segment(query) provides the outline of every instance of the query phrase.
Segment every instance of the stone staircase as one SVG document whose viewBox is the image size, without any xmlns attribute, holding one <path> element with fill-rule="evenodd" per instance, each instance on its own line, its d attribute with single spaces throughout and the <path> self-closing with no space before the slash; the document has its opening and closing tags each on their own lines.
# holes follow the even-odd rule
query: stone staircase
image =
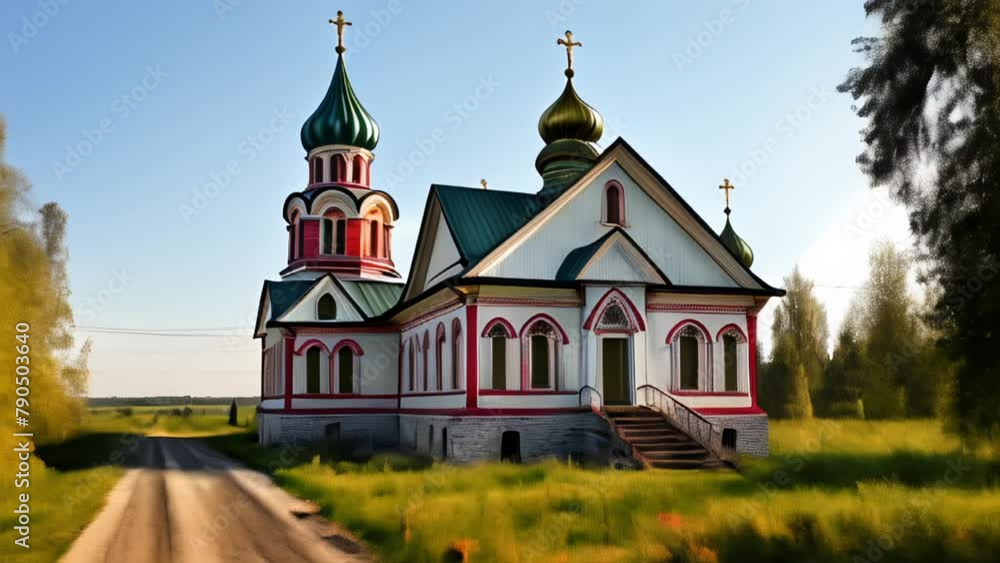
<svg viewBox="0 0 1000 563">
<path fill-rule="evenodd" d="M 727 466 L 699 443 L 670 424 L 664 416 L 654 410 L 643 407 L 609 407 L 604 409 L 609 422 L 618 435 L 632 446 L 634 456 L 645 464 L 647 468 L 668 469 L 715 469 Z"/>
</svg>

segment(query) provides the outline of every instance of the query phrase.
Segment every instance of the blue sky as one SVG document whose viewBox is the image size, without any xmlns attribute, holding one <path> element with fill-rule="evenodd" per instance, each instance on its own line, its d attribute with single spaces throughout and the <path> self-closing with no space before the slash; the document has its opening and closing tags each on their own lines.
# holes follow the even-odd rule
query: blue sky
<svg viewBox="0 0 1000 563">
<path fill-rule="evenodd" d="M 890 204 L 868 224 L 858 218 L 875 201 L 855 163 L 862 123 L 851 111 L 852 99 L 835 91 L 848 69 L 860 62 L 849 46 L 853 37 L 874 31 L 858 0 L 801 3 L 749 1 L 611 3 L 594 0 L 418 3 L 404 0 L 364 2 L 99 2 L 44 0 L 2 3 L 5 41 L 0 56 L 7 80 L 0 92 L 0 107 L 8 126 L 7 160 L 32 178 L 36 202 L 56 200 L 68 211 L 72 302 L 80 325 L 165 329 L 248 326 L 256 308 L 262 278 L 275 279 L 285 260 L 286 239 L 279 208 L 288 193 L 303 188 L 307 175 L 298 129 L 323 96 L 332 71 L 335 33 L 327 21 L 340 8 L 355 25 L 347 31 L 348 67 L 356 92 L 382 128 L 372 178 L 395 196 L 403 216 L 392 241 L 398 267 L 407 269 L 428 187 L 433 182 L 473 186 L 486 177 L 493 188 L 535 192 L 541 184 L 532 164 L 541 145 L 536 119 L 562 90 L 565 53 L 554 41 L 568 27 L 584 45 L 576 52 L 577 90 L 608 122 L 602 145 L 622 135 L 715 227 L 723 226 L 721 179 L 735 178 L 733 226 L 756 249 L 755 271 L 776 285 L 798 262 L 824 286 L 859 284 L 867 241 L 875 236 L 906 237 L 901 212 Z M 258 344 L 241 339 L 144 337 L 96 334 L 91 394 L 254 394 L 258 389 Z M 829 291 L 834 322 L 851 290 Z M 229 174 L 225 187 L 200 201 L 206 185 Z M 400 164 L 424 143 L 418 167 Z M 844 234 L 854 221 L 862 228 L 863 240 Z M 445 130 L 444 142 L 427 144 L 436 128 Z"/>
</svg>

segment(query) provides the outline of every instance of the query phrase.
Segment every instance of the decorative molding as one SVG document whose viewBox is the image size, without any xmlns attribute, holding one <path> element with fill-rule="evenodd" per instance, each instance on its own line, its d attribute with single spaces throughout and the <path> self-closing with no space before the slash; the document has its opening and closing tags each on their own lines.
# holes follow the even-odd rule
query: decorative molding
<svg viewBox="0 0 1000 563">
<path fill-rule="evenodd" d="M 741 315 L 746 314 L 748 308 L 737 306 L 711 305 L 668 304 L 656 303 L 647 303 L 646 308 L 646 312 L 673 312 L 723 314 L 737 314 Z"/>
<path fill-rule="evenodd" d="M 508 332 L 508 338 L 517 338 L 518 333 L 510 321 L 502 317 L 495 317 L 486 324 L 482 332 L 480 337 L 485 338 L 495 325 L 498 324 L 502 325 Z"/>
<path fill-rule="evenodd" d="M 583 305 L 582 301 L 551 300 L 545 299 L 519 298 L 497 298 L 485 297 L 479 299 L 479 304 L 487 306 L 520 306 L 543 307 L 575 308 Z"/>
<path fill-rule="evenodd" d="M 404 323 L 400 324 L 397 329 L 401 332 L 405 332 L 417 326 L 458 309 L 462 307 L 462 302 L 457 298 L 448 301 Z"/>
<path fill-rule="evenodd" d="M 665 342 L 667 345 L 671 344 L 674 336 L 681 329 L 688 325 L 692 325 L 701 331 L 707 343 L 711 333 L 702 323 L 695 319 L 689 318 L 676 323 L 672 329 L 668 333 Z"/>
<path fill-rule="evenodd" d="M 721 328 L 717 333 L 715 339 L 716 342 L 719 342 L 724 334 L 730 331 L 735 330 L 743 340 L 746 344 L 749 340 L 746 335 L 746 334 L 740 326 L 734 323 L 729 323 Z"/>
<path fill-rule="evenodd" d="M 646 325 L 638 309 L 631 300 L 622 292 L 617 288 L 611 288 L 598 300 L 591 312 L 588 316 L 583 326 L 584 329 L 590 330 L 594 323 L 598 321 L 606 308 L 610 305 L 610 300 L 617 297 L 624 303 L 632 314 L 631 320 L 634 324 L 634 328 L 633 332 L 646 331 Z"/>
</svg>

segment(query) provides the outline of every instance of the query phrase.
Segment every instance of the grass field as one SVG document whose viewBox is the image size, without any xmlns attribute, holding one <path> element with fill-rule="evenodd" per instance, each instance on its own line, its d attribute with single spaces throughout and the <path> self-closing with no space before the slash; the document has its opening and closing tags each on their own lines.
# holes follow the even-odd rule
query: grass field
<svg viewBox="0 0 1000 563">
<path fill-rule="evenodd" d="M 496 562 L 737 561 L 986 561 L 1000 548 L 1000 484 L 995 456 L 964 454 L 936 421 L 877 422 L 819 421 L 773 423 L 770 459 L 748 461 L 743 473 L 663 471 L 627 472 L 583 469 L 556 462 L 525 466 L 492 464 L 464 467 L 435 464 L 426 459 L 392 455 L 346 459 L 343 451 L 260 449 L 247 436 L 233 435 L 211 439 L 213 445 L 260 468 L 272 470 L 279 484 L 297 495 L 318 502 L 326 516 L 343 523 L 373 545 L 386 560 L 411 563 L 461 560 L 460 552 L 472 552 L 470 561 Z"/>
</svg>

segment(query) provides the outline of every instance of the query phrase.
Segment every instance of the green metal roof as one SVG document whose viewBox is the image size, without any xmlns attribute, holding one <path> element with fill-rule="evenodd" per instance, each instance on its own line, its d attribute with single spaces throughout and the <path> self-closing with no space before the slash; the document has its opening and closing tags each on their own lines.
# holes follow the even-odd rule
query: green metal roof
<svg viewBox="0 0 1000 563">
<path fill-rule="evenodd" d="M 266 281 L 267 290 L 271 305 L 272 312 L 271 319 L 277 319 L 296 303 L 300 300 L 303 295 L 315 284 L 316 280 L 296 280 L 294 281 Z"/>
<path fill-rule="evenodd" d="M 388 283 L 373 281 L 342 281 L 338 280 L 345 290 L 362 309 L 364 314 L 369 317 L 378 316 L 397 303 L 404 287 L 400 284 Z"/>
<path fill-rule="evenodd" d="M 531 193 L 502 191 L 439 185 L 433 185 L 432 189 L 437 196 L 448 227 L 453 236 L 461 256 L 470 266 L 482 259 L 544 208 L 546 201 Z"/>
</svg>

